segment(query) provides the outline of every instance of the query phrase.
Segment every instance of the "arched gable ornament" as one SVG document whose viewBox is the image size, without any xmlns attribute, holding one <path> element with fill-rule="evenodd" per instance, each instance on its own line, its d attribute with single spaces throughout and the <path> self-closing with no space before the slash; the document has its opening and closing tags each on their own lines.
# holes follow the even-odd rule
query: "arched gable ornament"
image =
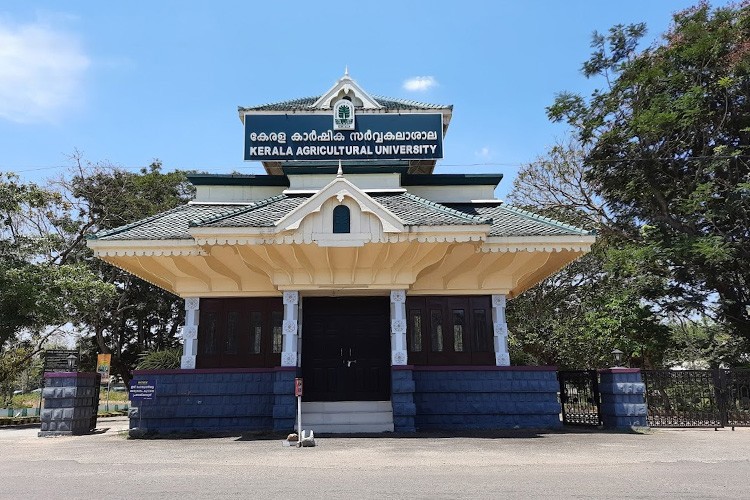
<svg viewBox="0 0 750 500">
<path fill-rule="evenodd" d="M 362 212 L 371 214 L 379 219 L 384 233 L 403 233 L 405 229 L 403 221 L 342 176 L 336 178 L 321 190 L 276 223 L 276 231 L 280 232 L 299 229 L 303 220 L 312 214 L 320 212 L 323 206 L 328 200 L 334 198 L 342 204 L 345 198 L 351 199 L 359 208 Z"/>
</svg>

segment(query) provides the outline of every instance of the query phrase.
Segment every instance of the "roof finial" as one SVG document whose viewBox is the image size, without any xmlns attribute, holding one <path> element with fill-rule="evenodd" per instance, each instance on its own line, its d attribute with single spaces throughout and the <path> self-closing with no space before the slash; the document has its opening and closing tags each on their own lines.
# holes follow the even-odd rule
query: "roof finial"
<svg viewBox="0 0 750 500">
<path fill-rule="evenodd" d="M 339 160 L 339 164 L 337 174 L 337 178 L 343 178 L 342 160 Z"/>
<path fill-rule="evenodd" d="M 348 65 L 345 66 L 345 71 L 344 76 L 345 78 L 349 78 L 349 76 Z"/>
</svg>

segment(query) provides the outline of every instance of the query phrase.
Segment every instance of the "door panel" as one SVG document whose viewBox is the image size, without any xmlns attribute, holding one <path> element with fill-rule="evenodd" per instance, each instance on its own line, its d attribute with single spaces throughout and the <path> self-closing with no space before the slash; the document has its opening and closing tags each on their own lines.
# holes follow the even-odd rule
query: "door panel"
<svg viewBox="0 0 750 500">
<path fill-rule="evenodd" d="M 343 298 L 305 298 L 303 305 L 302 372 L 305 379 L 305 401 L 390 400 L 390 305 L 387 297 L 347 297 Z"/>
</svg>

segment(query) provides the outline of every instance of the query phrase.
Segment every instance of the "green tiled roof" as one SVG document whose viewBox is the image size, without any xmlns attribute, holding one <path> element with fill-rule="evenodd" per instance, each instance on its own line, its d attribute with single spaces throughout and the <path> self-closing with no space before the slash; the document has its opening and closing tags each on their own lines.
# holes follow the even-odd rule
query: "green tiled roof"
<svg viewBox="0 0 750 500">
<path fill-rule="evenodd" d="M 247 205 L 208 204 L 186 204 L 127 225 L 110 230 L 101 231 L 92 236 L 92 239 L 107 240 L 157 240 L 180 239 L 193 239 L 188 232 L 189 223 L 194 219 L 217 217 L 247 208 Z"/>
<path fill-rule="evenodd" d="M 520 209 L 504 203 L 495 204 L 487 203 L 481 204 L 464 203 L 466 204 L 449 204 L 454 209 L 475 216 L 486 217 L 492 219 L 492 225 L 489 236 L 509 237 L 526 236 L 579 236 L 592 234 L 591 232 L 542 216 L 526 210 Z"/>
<path fill-rule="evenodd" d="M 238 107 L 239 111 L 290 111 L 311 110 L 311 107 L 321 96 L 314 96 L 273 103 L 269 103 L 252 107 Z M 425 103 L 410 100 L 377 96 L 372 96 L 376 101 L 387 110 L 427 110 L 452 109 L 452 105 L 441 105 Z"/>
<path fill-rule="evenodd" d="M 483 217 L 470 215 L 418 197 L 407 193 L 378 193 L 372 194 L 372 198 L 405 222 L 406 225 L 430 226 L 441 225 L 472 225 L 487 224 L 492 222 Z M 309 199 L 310 195 L 278 195 L 237 211 L 208 219 L 194 220 L 190 226 L 211 227 L 272 227 L 285 216 Z"/>
<path fill-rule="evenodd" d="M 254 205 L 245 207 L 241 210 L 231 213 L 192 221 L 191 226 L 204 227 L 272 227 L 285 216 L 307 200 L 309 196 L 301 195 L 289 196 L 282 194 L 255 203 Z"/>
<path fill-rule="evenodd" d="M 410 226 L 466 226 L 490 224 L 489 236 L 508 237 L 538 236 L 580 236 L 592 233 L 506 204 L 483 203 L 441 204 L 424 199 L 409 193 L 394 193 L 372 193 L 371 197 Z M 147 240 L 192 239 L 188 231 L 190 227 L 271 227 L 310 198 L 310 195 L 280 195 L 247 205 L 207 204 L 187 204 L 119 228 L 98 233 L 92 238 L 102 240 Z"/>
<path fill-rule="evenodd" d="M 372 198 L 402 220 L 407 225 L 429 226 L 444 225 L 478 225 L 492 223 L 489 218 L 462 212 L 408 193 L 386 193 L 382 194 L 371 194 Z"/>
</svg>

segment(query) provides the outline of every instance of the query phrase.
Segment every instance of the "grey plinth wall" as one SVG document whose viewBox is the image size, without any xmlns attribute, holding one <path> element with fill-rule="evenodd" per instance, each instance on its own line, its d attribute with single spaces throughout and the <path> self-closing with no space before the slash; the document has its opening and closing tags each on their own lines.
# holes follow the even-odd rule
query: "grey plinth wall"
<svg viewBox="0 0 750 500">
<path fill-rule="evenodd" d="M 201 432 L 206 433 L 239 433 L 251 431 L 293 430 L 296 411 L 296 401 L 294 397 L 294 381 L 296 367 L 279 367 L 277 368 L 242 369 L 145 370 L 133 372 L 133 380 L 149 380 L 155 383 L 154 399 L 132 402 L 137 411 L 131 411 L 130 427 L 139 429 L 148 434 L 183 433 Z"/>
<path fill-rule="evenodd" d="M 562 426 L 559 416 L 561 411 L 558 395 L 557 367 L 472 366 L 462 367 L 413 366 L 412 371 L 414 385 L 415 425 L 417 430 L 441 429 L 445 430 L 468 429 L 549 428 L 558 428 Z M 396 416 L 394 403 L 394 421 Z"/>
<path fill-rule="evenodd" d="M 414 432 L 416 429 L 415 423 L 416 407 L 414 401 L 414 396 L 415 386 L 413 378 L 413 366 L 392 366 L 391 382 L 394 432 Z"/>
<path fill-rule="evenodd" d="M 45 386 L 43 390 L 44 406 L 40 415 L 41 424 L 39 437 L 49 436 L 79 435 L 88 433 L 96 427 L 100 374 L 93 373 L 59 372 L 61 373 L 45 373 Z"/>
<path fill-rule="evenodd" d="M 620 368 L 612 368 L 599 371 L 600 378 L 599 387 L 601 402 L 600 411 L 603 427 L 611 429 L 628 429 L 648 427 L 647 416 L 647 408 L 645 400 L 645 385 L 642 380 L 640 369 Z"/>
</svg>

